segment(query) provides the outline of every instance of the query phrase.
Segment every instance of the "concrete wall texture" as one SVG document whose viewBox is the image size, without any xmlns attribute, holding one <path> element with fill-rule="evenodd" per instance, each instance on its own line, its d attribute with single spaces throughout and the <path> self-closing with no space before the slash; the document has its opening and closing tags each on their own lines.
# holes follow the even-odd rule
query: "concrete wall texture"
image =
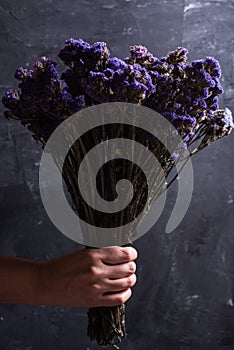
<svg viewBox="0 0 234 350">
<path fill-rule="evenodd" d="M 128 338 L 122 342 L 121 349 L 130 350 L 152 349 L 157 350 L 218 349 L 225 345 L 234 350 L 234 159 L 233 155 L 234 137 L 230 136 L 210 146 L 194 159 L 195 186 L 192 201 L 187 214 L 180 226 L 169 236 L 163 232 L 176 196 L 176 185 L 171 188 L 163 215 L 152 230 L 134 243 L 139 253 L 137 268 L 138 281 L 131 299 L 127 304 L 127 320 Z M 180 45 L 189 48 L 191 60 L 214 55 L 220 62 L 223 72 L 221 81 L 225 91 L 220 104 L 234 110 L 233 94 L 234 84 L 234 0 L 199 1 L 191 0 L 80 0 L 76 1 L 68 0 L 20 0 L 0 0 L 0 36 L 1 40 L 0 59 L 1 68 L 0 82 L 1 96 L 6 89 L 18 84 L 12 76 L 19 65 L 27 66 L 45 54 L 59 61 L 57 54 L 68 37 L 82 38 L 90 42 L 106 41 L 113 56 L 126 57 L 129 45 L 141 43 L 158 56 L 163 56 Z M 25 129 L 15 122 L 4 120 L 1 105 L 0 132 L 0 199 L 0 253 L 34 259 L 49 259 L 63 254 L 78 246 L 57 231 L 49 220 L 42 206 L 38 185 L 38 172 L 41 150 Z M 100 347 L 90 342 L 86 334 L 87 320 L 86 309 L 1 304 L 0 309 L 0 350 L 92 350 Z"/>
</svg>

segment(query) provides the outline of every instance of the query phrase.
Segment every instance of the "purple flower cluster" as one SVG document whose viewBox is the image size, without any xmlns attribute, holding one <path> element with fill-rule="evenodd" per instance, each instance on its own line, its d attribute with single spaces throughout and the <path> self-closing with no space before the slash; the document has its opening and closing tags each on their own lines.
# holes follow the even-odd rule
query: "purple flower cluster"
<svg viewBox="0 0 234 350">
<path fill-rule="evenodd" d="M 123 59 L 111 56 L 105 42 L 97 42 L 91 45 L 83 40 L 72 39 L 67 40 L 64 47 L 58 55 L 68 67 L 60 76 L 57 69 L 57 64 L 49 58 L 42 57 L 41 61 L 34 63 L 32 71 L 20 67 L 15 74 L 15 78 L 20 81 L 18 90 L 8 90 L 3 98 L 3 104 L 9 109 L 4 113 L 8 118 L 13 117 L 20 120 L 22 124 L 27 126 L 37 139 L 45 142 L 59 123 L 72 114 L 81 109 L 95 104 L 118 101 L 140 104 L 153 109 L 167 118 L 177 129 L 187 144 L 191 140 L 199 123 L 205 123 L 211 119 L 218 108 L 218 95 L 222 94 L 223 90 L 219 80 L 221 73 L 218 61 L 210 56 L 205 59 L 188 62 L 188 51 L 181 47 L 170 53 L 165 57 L 157 58 L 145 47 L 141 45 L 130 46 L 130 56 Z"/>
<path fill-rule="evenodd" d="M 67 40 L 64 48 L 59 52 L 58 56 L 63 60 L 65 64 L 72 68 L 76 68 L 78 66 L 83 67 L 84 71 L 89 70 L 97 70 L 101 68 L 108 60 L 110 56 L 110 53 L 106 45 L 106 43 L 102 42 L 97 42 L 92 45 L 86 42 L 81 39 L 76 40 L 71 38 L 72 39 Z"/>
<path fill-rule="evenodd" d="M 88 83 L 86 88 L 86 92 L 96 103 L 111 102 L 117 101 L 124 102 L 139 103 L 155 91 L 155 87 L 149 74 L 145 68 L 138 64 L 130 65 L 117 58 L 114 58 L 109 60 L 104 70 L 100 72 L 90 72 L 88 79 Z"/>
<path fill-rule="evenodd" d="M 153 81 L 156 86 L 156 91 L 142 104 L 154 109 L 166 117 L 169 116 L 170 121 L 175 121 L 175 126 L 182 130 L 186 129 L 186 124 L 190 129 L 208 115 L 212 115 L 213 111 L 218 110 L 218 95 L 223 92 L 219 79 L 221 73 L 218 61 L 209 57 L 204 60 L 194 61 L 190 64 L 187 58 L 188 51 L 183 48 L 180 48 L 168 54 L 168 56 L 154 62 L 154 60 L 149 66 L 148 59 L 146 64 L 148 68 L 149 73 L 152 77 Z M 190 117 L 190 122 L 187 121 Z M 184 124 L 185 119 L 186 123 Z"/>
<path fill-rule="evenodd" d="M 72 39 L 67 40 L 64 48 L 60 51 L 58 55 L 69 68 L 62 73 L 61 79 L 65 81 L 69 87 L 71 93 L 75 96 L 82 94 L 85 94 L 86 88 L 88 84 L 90 72 L 95 72 L 102 71 L 109 59 L 110 54 L 105 42 L 97 42 L 92 45 L 86 42 L 81 39 L 76 40 L 71 38 Z M 89 101 L 88 95 L 86 95 L 86 96 Z"/>
<path fill-rule="evenodd" d="M 75 96 L 79 94 L 84 94 L 88 103 L 96 104 L 100 103 L 117 101 L 138 103 L 155 91 L 155 87 L 149 74 L 146 69 L 139 64 L 129 64 L 118 58 L 110 58 L 110 54 L 104 42 L 97 42 L 91 45 L 80 39 L 78 40 L 71 39 L 66 41 L 65 47 L 60 51 L 59 56 L 70 68 L 65 71 L 61 77 L 68 85 L 71 93 Z"/>
<path fill-rule="evenodd" d="M 14 77 L 20 81 L 18 90 L 9 89 L 3 97 L 2 101 L 4 105 L 8 109 L 5 113 L 6 118 L 14 118 L 20 120 L 22 125 L 26 126 L 32 133 L 34 138 L 45 144 L 51 134 L 60 123 L 68 116 L 85 107 L 85 101 L 84 96 L 72 96 L 66 83 L 62 82 L 59 78 L 59 74 L 57 70 L 57 64 L 50 59 L 45 57 L 42 57 L 41 61 L 35 62 L 32 70 L 28 70 L 21 67 L 18 68 Z"/>
</svg>

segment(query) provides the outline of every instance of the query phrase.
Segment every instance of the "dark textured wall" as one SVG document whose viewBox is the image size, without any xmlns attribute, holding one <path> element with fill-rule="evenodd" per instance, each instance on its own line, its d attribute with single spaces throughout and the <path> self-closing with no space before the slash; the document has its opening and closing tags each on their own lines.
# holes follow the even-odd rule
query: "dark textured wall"
<svg viewBox="0 0 234 350">
<path fill-rule="evenodd" d="M 130 350 L 152 349 L 156 350 L 219 349 L 225 346 L 234 350 L 234 163 L 233 154 L 234 136 L 216 142 L 194 159 L 195 183 L 193 197 L 188 213 L 176 231 L 169 235 L 164 234 L 165 224 L 176 196 L 176 188 L 171 189 L 163 216 L 151 231 L 135 243 L 139 251 L 138 268 L 138 281 L 131 299 L 127 304 L 127 318 L 128 338 L 121 344 L 121 349 Z M 20 65 L 29 65 L 44 54 L 55 57 L 68 37 L 80 37 L 88 41 L 106 41 L 113 55 L 124 57 L 128 54 L 128 45 L 140 43 L 146 46 L 157 55 L 163 55 L 181 45 L 189 48 L 191 59 L 213 56 L 220 60 L 223 72 L 222 81 L 225 92 L 221 102 L 222 106 L 228 105 L 234 112 L 233 92 L 234 64 L 234 0 L 222 0 L 199 1 L 191 0 L 148 0 L 65 0 L 20 0 L 0 0 L 0 56 L 1 70 L 0 83 L 1 93 L 16 84 L 13 78 L 14 71 Z M 14 121 L 8 122 L 1 116 L 0 121 L 0 229 L 0 253 L 34 259 L 49 259 L 69 251 L 77 245 L 65 237 L 53 227 L 43 210 L 38 190 L 38 167 L 41 153 L 40 146 L 34 143 L 27 131 Z M 35 307 L 20 305 L 0 305 L 0 350 L 84 350 L 99 349 L 96 345 L 90 343 L 86 335 L 86 309 L 55 307 Z"/>
</svg>

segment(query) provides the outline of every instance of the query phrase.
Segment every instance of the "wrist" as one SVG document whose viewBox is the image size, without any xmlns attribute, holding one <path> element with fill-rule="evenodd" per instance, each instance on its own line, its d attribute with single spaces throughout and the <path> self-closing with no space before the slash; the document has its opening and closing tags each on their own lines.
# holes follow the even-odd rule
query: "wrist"
<svg viewBox="0 0 234 350">
<path fill-rule="evenodd" d="M 1 282 L 0 289 L 0 303 L 25 304 L 29 304 L 33 305 L 38 304 L 38 299 L 37 301 L 39 287 L 38 282 L 39 263 L 31 260 L 16 257 L 0 256 L 0 278 Z"/>
<path fill-rule="evenodd" d="M 40 293 L 39 275 L 40 267 L 40 262 L 36 261 L 28 260 L 27 269 L 27 273 L 25 277 L 26 281 L 28 280 L 28 289 L 25 293 L 25 299 L 23 302 L 24 304 L 39 305 L 40 305 L 40 297 L 39 299 Z"/>
<path fill-rule="evenodd" d="M 52 280 L 48 275 L 48 262 L 46 261 L 42 261 L 38 263 L 37 270 L 37 296 L 38 304 L 43 305 L 52 305 L 51 300 L 52 302 L 51 294 L 52 294 L 50 285 L 53 284 Z M 48 280 L 50 280 L 50 283 L 48 283 Z"/>
<path fill-rule="evenodd" d="M 59 281 L 59 271 L 53 267 L 53 259 L 48 261 L 43 261 L 38 264 L 37 281 L 37 296 L 38 304 L 42 305 L 59 306 L 65 306 L 63 300 L 63 287 Z"/>
</svg>

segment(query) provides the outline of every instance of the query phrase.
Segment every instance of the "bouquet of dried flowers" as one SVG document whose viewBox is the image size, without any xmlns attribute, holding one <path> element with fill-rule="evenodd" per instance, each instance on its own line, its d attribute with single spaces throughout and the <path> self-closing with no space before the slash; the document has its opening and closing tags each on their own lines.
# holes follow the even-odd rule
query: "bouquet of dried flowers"
<svg viewBox="0 0 234 350">
<path fill-rule="evenodd" d="M 169 153 L 157 139 L 148 137 L 144 130 L 140 132 L 133 128 L 121 128 L 115 132 L 122 137 L 132 137 L 135 141 L 144 140 L 144 145 L 156 154 L 159 159 L 166 179 L 169 175 L 182 155 L 183 149 L 187 149 L 190 157 L 214 141 L 230 133 L 233 127 L 232 115 L 229 109 L 219 109 L 218 96 L 224 92 L 220 82 L 221 72 L 219 62 L 211 56 L 201 60 L 188 61 L 188 51 L 184 48 L 180 47 L 166 56 L 157 59 L 146 47 L 140 45 L 130 46 L 130 56 L 123 59 L 111 56 L 106 44 L 102 42 L 96 42 L 92 45 L 80 39 L 69 39 L 58 55 L 68 68 L 60 74 L 57 67 L 57 63 L 47 57 L 42 57 L 40 61 L 35 62 L 32 69 L 18 68 L 14 77 L 20 81 L 18 89 L 9 89 L 4 95 L 2 101 L 6 108 L 5 117 L 18 120 L 31 132 L 34 139 L 44 147 L 54 130 L 67 118 L 73 114 L 91 106 L 111 102 L 127 102 L 147 107 L 159 113 L 173 125 L 182 139 L 180 146 L 182 152 Z M 104 346 L 115 345 L 121 338 L 126 336 L 124 312 L 124 305 L 113 307 L 102 307 L 89 309 L 89 320 L 88 333 L 91 339 Z M 87 151 L 103 139 L 117 137 L 110 134 L 114 131 L 108 128 L 83 139 L 82 144 L 78 141 L 66 158 L 66 165 L 63 169 L 63 178 L 71 196 L 74 210 L 84 217 L 90 215 L 80 196 L 75 179 L 78 168 L 78 162 L 83 159 Z M 103 187 L 111 189 L 120 178 L 127 178 L 135 184 L 136 195 L 135 200 L 125 214 L 127 218 L 131 215 L 135 217 L 143 205 L 146 191 L 138 170 L 133 171 L 132 165 L 128 168 L 120 162 L 111 170 L 112 177 L 108 176 L 108 169 L 102 172 L 100 190 L 104 198 L 108 198 L 108 193 Z M 177 174 L 167 183 L 168 187 L 176 178 Z M 152 182 L 157 182 L 158 178 L 154 175 Z M 94 217 L 90 217 L 90 222 L 95 223 Z"/>
</svg>

